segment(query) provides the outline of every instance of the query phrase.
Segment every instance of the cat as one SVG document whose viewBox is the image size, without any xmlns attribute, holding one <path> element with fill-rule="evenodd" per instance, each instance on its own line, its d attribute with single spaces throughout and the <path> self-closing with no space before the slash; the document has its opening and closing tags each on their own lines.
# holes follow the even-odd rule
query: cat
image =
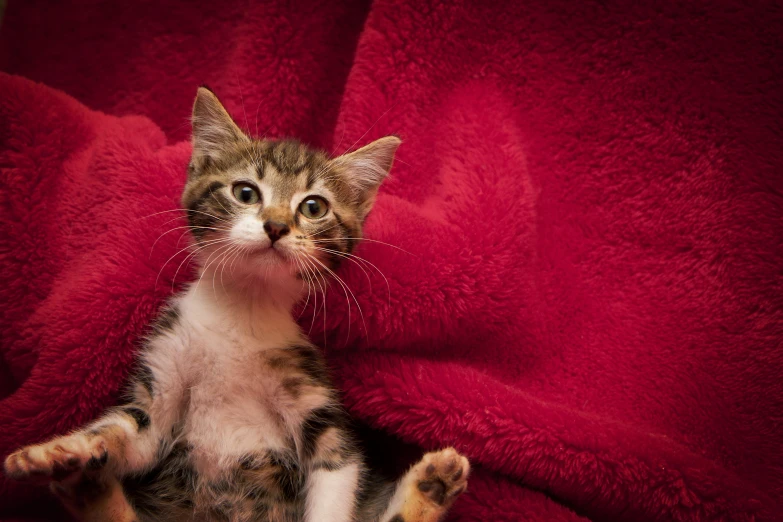
<svg viewBox="0 0 783 522">
<path fill-rule="evenodd" d="M 388 135 L 358 150 L 335 158 L 291 140 L 252 139 L 240 129 L 211 90 L 199 88 L 193 108 L 192 155 L 182 196 L 200 277 L 168 302 L 154 324 L 130 381 L 129 400 L 84 428 L 42 444 L 25 447 L 8 456 L 3 467 L 8 478 L 46 482 L 76 518 L 87 522 L 168 520 L 302 522 L 433 522 L 440 520 L 466 485 L 471 465 L 453 447 L 427 454 L 396 482 L 381 482 L 365 465 L 321 352 L 303 335 L 292 315 L 292 309 L 315 284 L 324 281 L 356 246 L 382 180 L 389 174 L 400 139 Z"/>
</svg>

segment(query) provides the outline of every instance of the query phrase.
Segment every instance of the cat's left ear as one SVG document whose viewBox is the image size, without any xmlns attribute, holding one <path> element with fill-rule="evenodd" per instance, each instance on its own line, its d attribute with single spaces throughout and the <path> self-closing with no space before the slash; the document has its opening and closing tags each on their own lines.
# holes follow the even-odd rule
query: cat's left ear
<svg viewBox="0 0 783 522">
<path fill-rule="evenodd" d="M 360 206 L 363 219 L 371 209 L 380 186 L 389 173 L 393 163 L 395 153 L 402 141 L 396 136 L 385 136 L 353 152 L 335 158 L 332 163 L 345 173 L 344 176 L 354 192 Z"/>
<path fill-rule="evenodd" d="M 193 159 L 198 161 L 208 158 L 217 160 L 233 147 L 240 143 L 249 141 L 249 139 L 236 124 L 213 92 L 205 87 L 200 87 L 197 92 L 192 114 L 192 131 Z"/>
</svg>

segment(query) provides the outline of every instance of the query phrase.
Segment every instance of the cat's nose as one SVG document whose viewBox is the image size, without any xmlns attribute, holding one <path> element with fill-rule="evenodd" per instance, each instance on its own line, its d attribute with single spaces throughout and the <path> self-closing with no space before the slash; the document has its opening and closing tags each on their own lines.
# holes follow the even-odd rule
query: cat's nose
<svg viewBox="0 0 783 522">
<path fill-rule="evenodd" d="M 263 227 L 271 241 L 273 243 L 290 232 L 290 228 L 286 224 L 278 222 L 272 221 L 265 222 Z"/>
</svg>

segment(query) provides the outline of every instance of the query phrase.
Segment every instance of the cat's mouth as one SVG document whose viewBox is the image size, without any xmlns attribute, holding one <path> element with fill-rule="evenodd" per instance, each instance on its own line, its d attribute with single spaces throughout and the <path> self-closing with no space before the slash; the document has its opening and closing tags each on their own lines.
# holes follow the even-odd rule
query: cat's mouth
<svg viewBox="0 0 783 522">
<path fill-rule="evenodd" d="M 263 244 L 258 245 L 246 245 L 245 250 L 249 255 L 263 257 L 269 256 L 270 257 L 275 257 L 281 259 L 285 259 L 286 257 L 284 253 L 280 249 L 275 247 L 275 245 Z"/>
<path fill-rule="evenodd" d="M 262 244 L 258 245 L 249 245 L 245 247 L 248 256 L 267 262 L 288 263 L 293 262 L 291 253 L 284 246 L 276 244 Z"/>
</svg>

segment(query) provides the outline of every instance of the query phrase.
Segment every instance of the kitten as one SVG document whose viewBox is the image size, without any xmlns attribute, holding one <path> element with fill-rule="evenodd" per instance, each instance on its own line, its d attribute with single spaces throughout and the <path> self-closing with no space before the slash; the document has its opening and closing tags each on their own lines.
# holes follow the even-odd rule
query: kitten
<svg viewBox="0 0 783 522">
<path fill-rule="evenodd" d="M 5 472 L 10 478 L 45 480 L 75 517 L 89 522 L 167 520 L 301 522 L 433 522 L 439 520 L 465 487 L 470 464 L 452 448 L 427 454 L 395 484 L 380 483 L 365 467 L 321 353 L 303 336 L 290 311 L 312 284 L 331 274 L 343 256 L 354 249 L 381 182 L 388 175 L 399 140 L 395 137 L 384 137 L 354 152 L 333 159 L 293 141 L 253 140 L 242 132 L 210 90 L 200 88 L 193 108 L 193 153 L 182 198 L 200 269 L 199 280 L 171 299 L 155 323 L 131 382 L 128 403 L 113 409 L 88 426 L 69 435 L 16 451 L 5 460 Z"/>
</svg>

